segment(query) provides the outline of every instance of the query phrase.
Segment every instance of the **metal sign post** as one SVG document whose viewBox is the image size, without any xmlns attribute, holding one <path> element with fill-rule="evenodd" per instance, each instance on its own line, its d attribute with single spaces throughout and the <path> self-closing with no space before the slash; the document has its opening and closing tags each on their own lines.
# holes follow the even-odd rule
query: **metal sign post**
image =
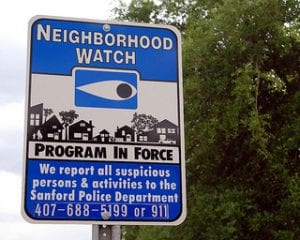
<svg viewBox="0 0 300 240">
<path fill-rule="evenodd" d="M 120 240 L 121 238 L 121 226 L 115 225 L 111 226 L 107 225 L 92 225 L 92 240 Z"/>
<path fill-rule="evenodd" d="M 172 26 L 112 22 L 44 16 L 36 16 L 30 21 L 29 28 L 27 82 L 24 153 L 23 215 L 28 222 L 43 223 L 82 223 L 98 225 L 178 225 L 185 219 L 186 211 L 184 136 L 181 53 L 181 43 L 179 31 Z M 104 233 L 116 240 L 120 231 L 113 227 L 95 227 L 93 232 Z"/>
</svg>

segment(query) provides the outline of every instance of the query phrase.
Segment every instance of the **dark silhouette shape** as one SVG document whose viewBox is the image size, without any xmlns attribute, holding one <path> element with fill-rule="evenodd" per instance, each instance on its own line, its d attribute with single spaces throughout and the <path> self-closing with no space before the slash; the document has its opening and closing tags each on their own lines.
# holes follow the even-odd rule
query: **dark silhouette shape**
<svg viewBox="0 0 300 240">
<path fill-rule="evenodd" d="M 45 120 L 44 118 L 44 124 L 47 120 L 47 117 L 51 115 L 53 112 L 54 111 L 50 108 L 44 108 L 43 110 L 44 116 Z"/>
<path fill-rule="evenodd" d="M 55 115 L 53 116 L 41 126 L 40 130 L 43 137 L 43 140 L 53 140 L 57 141 L 62 140 L 62 131 L 63 127 L 62 125 Z"/>
<path fill-rule="evenodd" d="M 132 128 L 139 134 L 143 132 L 153 130 L 154 127 L 158 122 L 157 118 L 156 118 L 151 115 L 141 114 L 137 114 L 136 111 L 133 115 L 133 120 L 132 118 L 131 123 L 133 123 Z"/>
<path fill-rule="evenodd" d="M 40 137 L 38 137 L 38 132 L 42 124 L 43 114 L 43 105 L 42 103 L 33 106 L 29 108 L 28 115 L 29 119 L 28 120 L 28 138 L 32 140 L 36 140 Z"/>
<path fill-rule="evenodd" d="M 153 130 L 149 131 L 141 132 L 138 136 L 138 141 L 141 142 L 156 142 L 166 144 L 179 144 L 178 129 L 177 125 L 173 124 L 173 123 L 166 119 L 156 124 L 153 128 Z"/>
<path fill-rule="evenodd" d="M 120 128 L 118 127 L 116 132 L 115 133 L 115 141 L 118 142 L 134 142 L 135 140 L 135 130 L 126 125 Z"/>
<path fill-rule="evenodd" d="M 93 139 L 93 126 L 91 121 L 87 122 L 83 120 L 80 120 L 69 127 L 69 140 L 78 141 L 92 141 Z"/>
<path fill-rule="evenodd" d="M 74 122 L 74 120 L 78 118 L 80 116 L 74 111 L 76 110 L 71 110 L 67 111 L 63 111 L 59 112 L 59 114 L 62 120 L 62 123 L 65 129 L 65 140 L 68 140 L 68 126 Z"/>
<path fill-rule="evenodd" d="M 108 143 L 110 141 L 110 137 L 109 132 L 105 129 L 104 129 L 98 133 L 100 134 L 94 137 L 94 141 L 100 142 L 103 143 Z"/>
</svg>

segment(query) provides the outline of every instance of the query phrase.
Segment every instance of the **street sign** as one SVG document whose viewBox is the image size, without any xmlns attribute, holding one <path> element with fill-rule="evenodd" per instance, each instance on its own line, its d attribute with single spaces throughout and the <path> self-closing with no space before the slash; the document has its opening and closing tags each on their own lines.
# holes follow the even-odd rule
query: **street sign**
<svg viewBox="0 0 300 240">
<path fill-rule="evenodd" d="M 41 223 L 79 223 L 133 225 L 176 225 L 181 223 L 186 215 L 186 202 L 183 113 L 181 50 L 180 34 L 174 27 L 162 25 L 139 24 L 75 19 L 45 16 L 37 16 L 30 21 L 29 28 L 25 130 L 24 152 L 23 215 L 27 221 Z"/>
</svg>

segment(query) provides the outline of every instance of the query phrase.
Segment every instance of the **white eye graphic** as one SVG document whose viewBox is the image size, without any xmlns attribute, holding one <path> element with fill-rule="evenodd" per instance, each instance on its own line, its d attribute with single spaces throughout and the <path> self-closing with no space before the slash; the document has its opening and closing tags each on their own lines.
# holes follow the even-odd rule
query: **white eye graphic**
<svg viewBox="0 0 300 240">
<path fill-rule="evenodd" d="M 127 82 L 119 80 L 110 80 L 106 81 L 102 81 L 88 84 L 77 87 L 77 89 L 92 95 L 103 98 L 111 100 L 125 100 L 131 98 L 136 95 L 137 91 L 137 90 L 134 86 Z"/>
</svg>

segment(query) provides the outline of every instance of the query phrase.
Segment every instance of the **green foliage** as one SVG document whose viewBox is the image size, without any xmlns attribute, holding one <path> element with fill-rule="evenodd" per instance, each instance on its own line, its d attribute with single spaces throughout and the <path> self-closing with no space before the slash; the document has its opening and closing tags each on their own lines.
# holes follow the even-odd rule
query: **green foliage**
<svg viewBox="0 0 300 240">
<path fill-rule="evenodd" d="M 127 20 L 141 22 L 151 22 L 156 16 L 157 7 L 152 0 L 141 0 L 143 1 L 137 0 L 132 0 L 128 6 L 121 0 L 119 0 L 119 7 L 113 10 L 115 14 L 119 20 Z"/>
<path fill-rule="evenodd" d="M 234 0 L 172 1 L 168 0 L 154 1 L 135 0 L 129 7 L 124 6 L 121 19 L 135 21 L 162 22 L 175 25 L 183 32 L 183 56 L 187 175 L 188 185 L 188 215 L 186 221 L 178 227 L 126 227 L 125 240 L 135 239 L 139 240 L 152 238 L 189 240 L 200 239 L 268 239 L 293 240 L 300 239 L 300 180 L 299 176 L 300 164 L 300 10 L 300 0 Z M 147 9 L 146 20 L 144 12 L 136 6 Z"/>
</svg>

